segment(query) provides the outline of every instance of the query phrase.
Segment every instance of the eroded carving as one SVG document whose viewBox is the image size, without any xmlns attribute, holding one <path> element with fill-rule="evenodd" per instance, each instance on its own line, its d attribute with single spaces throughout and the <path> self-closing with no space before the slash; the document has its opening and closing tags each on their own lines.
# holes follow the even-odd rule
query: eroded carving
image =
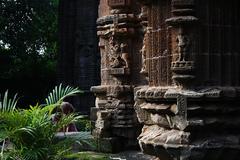
<svg viewBox="0 0 240 160">
<path fill-rule="evenodd" d="M 187 61 L 187 57 L 189 53 L 190 41 L 190 37 L 182 31 L 184 30 L 180 28 L 179 31 L 179 33 L 177 37 L 176 36 L 176 40 L 178 48 L 178 52 L 179 58 L 178 56 L 178 61 Z"/>
<path fill-rule="evenodd" d="M 140 52 L 142 56 L 142 67 L 140 73 L 146 73 L 147 71 L 146 60 L 147 56 L 146 43 L 146 38 L 147 40 L 146 35 L 144 35 L 143 43 L 142 50 L 141 48 Z"/>
</svg>

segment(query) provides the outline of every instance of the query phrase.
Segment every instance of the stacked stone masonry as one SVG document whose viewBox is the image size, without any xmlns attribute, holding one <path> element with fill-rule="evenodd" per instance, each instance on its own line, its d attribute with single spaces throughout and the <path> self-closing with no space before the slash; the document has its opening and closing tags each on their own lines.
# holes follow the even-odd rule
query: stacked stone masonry
<svg viewBox="0 0 240 160">
<path fill-rule="evenodd" d="M 97 115 L 94 133 L 97 137 L 124 139 L 123 147 L 128 147 L 136 138 L 143 152 L 156 156 L 163 160 L 237 160 L 240 155 L 240 65 L 240 49 L 238 44 L 240 40 L 240 22 L 238 18 L 240 14 L 240 2 L 235 0 L 225 1 L 221 0 L 100 0 L 98 27 L 99 45 L 101 52 L 101 86 L 91 87 L 97 98 L 95 111 Z"/>
</svg>

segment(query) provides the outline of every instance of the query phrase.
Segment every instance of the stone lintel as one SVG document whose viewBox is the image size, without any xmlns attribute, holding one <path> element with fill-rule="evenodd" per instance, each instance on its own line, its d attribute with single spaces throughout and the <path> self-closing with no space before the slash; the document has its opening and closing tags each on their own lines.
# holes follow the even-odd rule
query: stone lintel
<svg viewBox="0 0 240 160">
<path fill-rule="evenodd" d="M 163 100 L 164 99 L 164 95 L 166 91 L 170 88 L 175 88 L 171 86 L 165 87 L 149 87 L 145 86 L 141 88 L 139 86 L 138 89 L 135 93 L 135 98 L 140 99 L 145 99 L 152 100 L 156 99 L 155 100 L 159 99 Z"/>
<path fill-rule="evenodd" d="M 133 89 L 131 85 L 102 85 L 98 86 L 95 86 L 91 87 L 91 92 L 92 92 L 96 94 L 107 94 L 108 92 L 115 91 L 113 92 L 123 93 L 132 92 Z"/>
</svg>

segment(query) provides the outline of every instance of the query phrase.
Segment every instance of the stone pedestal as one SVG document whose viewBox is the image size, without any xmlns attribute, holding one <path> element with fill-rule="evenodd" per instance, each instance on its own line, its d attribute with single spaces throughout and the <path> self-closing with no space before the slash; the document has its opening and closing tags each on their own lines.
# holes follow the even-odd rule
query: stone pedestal
<svg viewBox="0 0 240 160">
<path fill-rule="evenodd" d="M 238 116 L 240 109 L 240 101 L 236 99 L 240 98 L 239 90 L 240 88 L 231 88 L 225 87 L 207 88 L 193 91 L 191 90 L 180 90 L 176 88 L 167 88 L 154 87 L 152 88 L 142 88 L 136 92 L 136 96 L 138 99 L 135 105 L 139 121 L 144 124 L 141 135 L 139 137 L 139 143 L 143 151 L 148 154 L 155 155 L 161 158 L 169 160 L 174 159 L 200 160 L 225 159 L 236 159 L 240 152 L 240 145 L 239 141 L 240 135 L 239 129 L 240 123 Z"/>
</svg>

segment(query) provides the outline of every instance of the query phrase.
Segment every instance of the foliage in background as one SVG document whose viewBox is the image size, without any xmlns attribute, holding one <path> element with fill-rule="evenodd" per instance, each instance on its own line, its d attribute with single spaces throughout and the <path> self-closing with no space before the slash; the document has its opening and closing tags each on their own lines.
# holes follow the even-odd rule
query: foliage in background
<svg viewBox="0 0 240 160">
<path fill-rule="evenodd" d="M 30 100 L 23 103 L 26 104 L 31 103 L 37 100 L 40 101 L 47 92 L 49 87 L 51 88 L 55 85 L 56 73 L 57 40 L 57 22 L 58 0 L 0 0 L 0 74 L 0 86 L 1 92 L 7 89 L 13 90 L 21 94 L 26 95 L 25 99 Z"/>
<path fill-rule="evenodd" d="M 63 116 L 62 115 L 56 124 L 52 119 L 53 115 L 52 111 L 56 108 L 60 106 L 63 99 L 70 96 L 81 93 L 81 91 L 77 88 L 72 88 L 74 91 L 74 93 L 70 91 L 66 92 L 60 96 L 57 96 L 57 92 L 53 91 L 50 97 L 57 97 L 57 103 L 52 103 L 48 105 L 43 107 L 41 105 L 31 106 L 30 105 L 30 109 L 15 109 L 17 101 L 16 96 L 11 100 L 7 97 L 8 93 L 6 91 L 4 98 L 0 100 L 0 104 L 6 103 L 0 109 L 0 142 L 2 142 L 0 157 L 1 160 L 61 160 L 71 150 L 72 140 L 66 139 L 60 141 L 55 138 L 57 132 L 62 128 L 67 126 L 68 124 L 76 122 L 82 116 L 76 116 L 75 114 L 71 114 Z M 68 87 L 61 87 L 61 91 L 66 91 Z"/>
<path fill-rule="evenodd" d="M 90 119 L 89 121 L 89 117 L 84 117 L 86 118 L 80 119 L 77 123 L 76 121 L 76 126 L 79 132 L 80 131 L 85 131 L 90 132 L 91 130 L 92 125 Z"/>
</svg>

